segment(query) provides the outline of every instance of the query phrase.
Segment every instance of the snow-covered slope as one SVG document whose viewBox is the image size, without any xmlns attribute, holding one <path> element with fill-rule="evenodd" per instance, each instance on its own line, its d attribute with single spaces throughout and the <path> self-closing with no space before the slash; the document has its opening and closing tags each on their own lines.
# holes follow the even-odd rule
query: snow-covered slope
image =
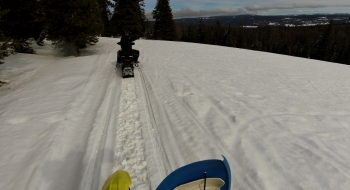
<svg viewBox="0 0 350 190">
<path fill-rule="evenodd" d="M 0 189 L 27 189 L 46 190 L 50 189 L 81 190 L 100 189 L 109 175 L 119 169 L 129 171 L 133 181 L 132 190 L 155 189 L 166 175 L 182 166 L 199 160 L 228 158 L 232 172 L 232 189 L 347 189 L 350 185 L 350 154 L 348 150 L 350 143 L 350 66 L 239 49 L 207 45 L 173 42 L 140 40 L 136 41 L 135 49 L 140 49 L 140 67 L 135 70 L 135 78 L 122 79 L 120 71 L 115 68 L 116 54 L 119 48 L 116 43 L 120 39 L 100 38 L 100 42 L 84 51 L 82 57 L 61 57 L 48 45 L 38 49 L 38 55 L 19 54 L 6 58 L 6 64 L 0 66 L 0 80 L 9 83 L 0 88 Z"/>
</svg>

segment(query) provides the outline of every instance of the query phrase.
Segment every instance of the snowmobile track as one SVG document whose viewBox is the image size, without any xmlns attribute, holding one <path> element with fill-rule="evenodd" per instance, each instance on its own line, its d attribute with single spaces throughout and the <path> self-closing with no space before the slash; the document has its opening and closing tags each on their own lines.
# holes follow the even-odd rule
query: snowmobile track
<svg viewBox="0 0 350 190">
<path fill-rule="evenodd" d="M 158 170 L 159 171 L 161 176 L 166 176 L 168 173 L 166 167 L 170 165 L 169 160 L 162 144 L 157 133 L 156 129 L 158 128 L 157 123 L 155 118 L 151 100 L 150 97 L 150 90 L 146 82 L 145 76 L 142 70 L 142 66 L 141 64 L 138 68 L 140 78 L 140 82 L 141 82 L 144 94 L 146 111 L 148 123 L 148 133 L 151 137 L 152 148 L 154 152 L 154 156 L 157 164 Z M 158 157 L 160 151 L 163 158 Z"/>
<path fill-rule="evenodd" d="M 108 72 L 109 81 L 112 81 L 106 88 L 104 96 L 100 100 L 100 104 L 96 111 L 89 139 L 86 146 L 90 149 L 89 154 L 87 154 L 85 159 L 88 164 L 87 164 L 85 173 L 80 183 L 81 189 L 94 189 L 98 188 L 99 184 L 99 178 L 95 176 L 100 176 L 102 169 L 101 168 L 105 158 L 106 154 L 105 149 L 105 145 L 109 142 L 111 138 L 108 134 L 113 130 L 114 122 L 115 124 L 113 114 L 117 108 L 113 105 L 117 104 L 120 96 L 117 92 L 117 81 L 113 74 L 113 70 Z M 96 64 L 99 63 L 103 63 L 110 59 L 115 54 L 108 54 L 108 57 L 100 56 L 95 61 L 97 69 L 104 64 Z M 77 98 L 77 100 L 82 101 L 86 99 L 84 96 Z M 88 78 L 89 81 L 93 81 L 90 74 Z M 87 86 L 84 88 L 88 91 L 92 90 Z"/>
<path fill-rule="evenodd" d="M 131 176 L 133 183 L 131 187 L 133 189 L 144 189 L 148 186 L 147 167 L 147 163 L 145 159 L 144 141 L 142 135 L 142 131 L 139 116 L 138 106 L 136 94 L 135 82 L 134 78 L 126 78 L 122 80 L 122 92 L 120 100 L 120 105 L 117 126 L 115 133 L 116 139 L 115 143 L 114 156 L 114 163 L 113 170 L 123 170 L 128 171 Z"/>
</svg>

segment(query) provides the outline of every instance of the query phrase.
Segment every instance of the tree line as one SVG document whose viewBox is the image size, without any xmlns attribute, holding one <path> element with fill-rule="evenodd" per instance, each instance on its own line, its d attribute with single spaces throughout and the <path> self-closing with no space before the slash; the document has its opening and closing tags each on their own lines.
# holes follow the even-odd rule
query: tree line
<svg viewBox="0 0 350 190">
<path fill-rule="evenodd" d="M 110 37 L 120 37 L 126 29 L 131 32 L 133 38 L 137 39 L 141 37 L 148 39 L 180 41 L 218 45 L 222 46 L 242 48 L 321 60 L 346 64 L 350 64 L 350 24 L 334 24 L 331 20 L 328 25 L 322 26 L 284 27 L 274 26 L 251 28 L 245 27 L 242 22 L 239 27 L 224 27 L 218 22 L 213 26 L 206 25 L 202 20 L 198 25 L 175 25 L 169 0 L 158 0 L 152 14 L 154 21 L 150 22 L 145 18 L 144 0 L 39 0 L 0 0 L 0 61 L 6 56 L 16 52 L 25 53 L 35 53 L 31 47 L 31 43 L 44 44 L 44 39 L 50 40 L 55 45 L 67 54 L 79 55 L 79 51 L 87 46 L 97 44 L 99 36 Z"/>
<path fill-rule="evenodd" d="M 144 4 L 144 0 L 45 0 L 0 0 L 0 62 L 5 57 L 16 52 L 23 53 L 35 53 L 31 46 L 32 42 L 40 45 L 44 45 L 44 39 L 51 41 L 54 45 L 68 55 L 79 55 L 80 50 L 90 45 L 97 44 L 99 36 L 110 37 L 119 37 L 127 30 L 131 32 L 133 38 L 137 39 L 145 36 L 146 29 L 149 25 L 145 16 Z M 175 26 L 169 4 L 169 0 L 157 0 L 157 4 L 152 14 L 156 22 L 152 30 L 147 30 L 147 36 L 153 39 L 161 39 L 170 40 L 175 39 Z"/>
<path fill-rule="evenodd" d="M 314 59 L 345 64 L 350 65 L 350 24 L 336 24 L 331 20 L 328 25 L 314 26 L 287 27 L 279 26 L 271 26 L 252 28 L 244 27 L 243 23 L 240 23 L 240 27 L 236 28 L 226 27 L 221 26 L 219 21 L 213 26 L 205 25 L 202 20 L 198 25 L 185 25 L 177 26 L 178 36 L 178 40 L 181 41 L 208 44 L 240 48 L 274 53 L 287 55 Z"/>
<path fill-rule="evenodd" d="M 74 1 L 66 0 L 0 0 L 0 7 L 1 11 L 0 20 L 1 23 L 0 28 L 1 42 L 3 46 L 3 50 L 12 48 L 12 52 L 27 53 L 35 53 L 31 46 L 33 42 L 43 46 L 43 39 L 51 40 L 57 46 L 68 52 L 71 51 L 75 54 L 79 54 L 79 50 L 86 47 L 89 44 L 94 44 L 98 41 L 97 37 L 103 30 L 103 25 L 101 17 L 101 8 L 99 5 L 99 0 L 76 0 Z"/>
</svg>

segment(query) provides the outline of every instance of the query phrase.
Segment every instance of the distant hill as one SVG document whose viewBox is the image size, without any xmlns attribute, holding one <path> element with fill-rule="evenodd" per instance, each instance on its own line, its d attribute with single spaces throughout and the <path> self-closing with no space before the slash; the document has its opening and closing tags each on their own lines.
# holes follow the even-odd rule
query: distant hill
<svg viewBox="0 0 350 190">
<path fill-rule="evenodd" d="M 221 25 L 224 26 L 238 27 L 241 21 L 244 26 L 251 27 L 266 26 L 270 25 L 279 26 L 304 26 L 321 25 L 328 24 L 329 20 L 333 19 L 335 23 L 350 23 L 350 14 L 317 14 L 313 15 L 290 15 L 270 16 L 248 15 L 224 16 L 207 17 L 193 18 L 188 18 L 174 19 L 175 23 L 179 25 L 185 24 L 186 25 L 194 24 L 198 24 L 202 18 L 205 23 L 209 25 L 215 25 L 216 21 L 220 21 Z"/>
</svg>

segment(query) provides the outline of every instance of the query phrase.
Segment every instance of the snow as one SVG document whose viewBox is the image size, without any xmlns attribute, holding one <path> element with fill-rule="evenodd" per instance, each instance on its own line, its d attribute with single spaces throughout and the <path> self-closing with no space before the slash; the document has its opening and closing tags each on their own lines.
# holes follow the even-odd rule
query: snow
<svg viewBox="0 0 350 190">
<path fill-rule="evenodd" d="M 81 190 L 100 189 L 109 175 L 119 169 L 129 171 L 133 182 L 131 190 L 155 189 L 165 177 L 177 168 L 193 162 L 209 159 L 221 159 L 223 154 L 230 164 L 232 173 L 232 189 L 347 189 L 350 185 L 350 154 L 348 150 L 350 143 L 350 67 L 345 65 L 227 47 L 177 42 L 138 40 L 134 48 L 140 50 L 140 67 L 135 69 L 135 78 L 122 79 L 120 70 L 115 67 L 119 39 L 101 38 L 99 43 L 83 51 L 81 57 L 62 57 L 46 42 L 44 47 L 36 47 L 38 55 L 17 54 L 6 58 L 6 63 L 0 66 L 0 80 L 8 82 L 0 88 L 0 189 L 46 190 L 50 189 Z"/>
</svg>

